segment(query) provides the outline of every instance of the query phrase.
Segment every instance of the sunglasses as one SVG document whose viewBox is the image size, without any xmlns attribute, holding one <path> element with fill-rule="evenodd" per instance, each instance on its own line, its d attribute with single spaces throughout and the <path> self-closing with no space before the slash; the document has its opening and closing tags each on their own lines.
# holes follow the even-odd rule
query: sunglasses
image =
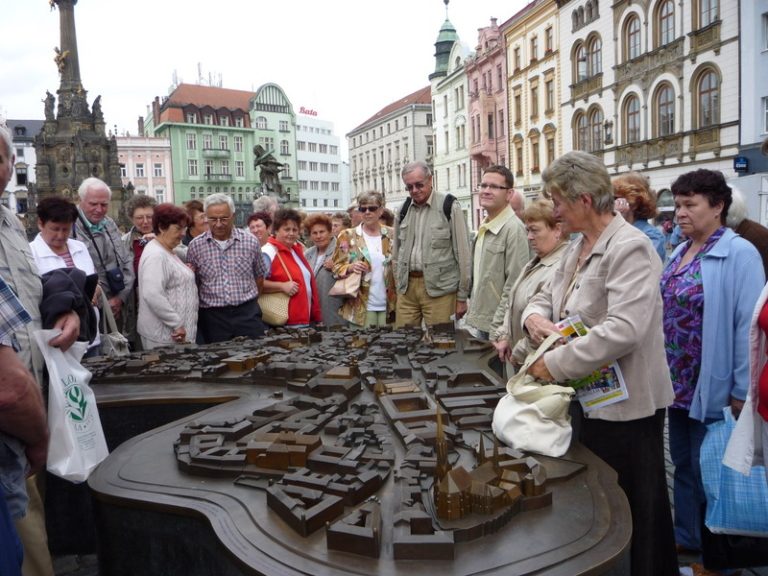
<svg viewBox="0 0 768 576">
<path fill-rule="evenodd" d="M 410 184 L 406 184 L 405 187 L 406 191 L 411 192 L 414 188 L 420 190 L 424 188 L 426 184 L 424 183 L 426 182 L 416 182 L 418 183 Z"/>
<path fill-rule="evenodd" d="M 362 213 L 370 212 L 374 212 L 378 210 L 380 206 L 358 206 L 358 211 Z"/>
</svg>

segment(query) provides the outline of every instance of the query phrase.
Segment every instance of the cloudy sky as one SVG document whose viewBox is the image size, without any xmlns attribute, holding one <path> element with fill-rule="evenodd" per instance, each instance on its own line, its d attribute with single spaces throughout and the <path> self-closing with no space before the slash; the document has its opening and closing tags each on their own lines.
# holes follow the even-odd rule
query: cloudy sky
<svg viewBox="0 0 768 576">
<path fill-rule="evenodd" d="M 167 95 L 175 74 L 180 82 L 198 83 L 199 69 L 204 82 L 221 77 L 224 88 L 254 90 L 266 82 L 277 82 L 286 92 L 297 112 L 300 106 L 318 111 L 318 117 L 333 122 L 340 138 L 389 103 L 429 84 L 428 76 L 434 69 L 434 43 L 446 14 L 443 0 L 220 0 L 213 2 L 181 0 L 78 0 L 75 11 L 82 80 L 90 103 L 99 93 L 108 127 L 117 126 L 118 133 L 137 133 L 137 121 L 154 97 Z M 50 10 L 47 0 L 13 1 L 13 8 L 3 13 L 3 35 L 0 46 L 0 115 L 16 119 L 43 119 L 45 90 L 55 93 L 59 83 L 53 48 L 59 45 L 59 14 Z M 474 49 L 478 28 L 489 25 L 492 16 L 501 24 L 529 2 L 525 0 L 451 0 L 447 12 L 462 41 Z"/>
</svg>

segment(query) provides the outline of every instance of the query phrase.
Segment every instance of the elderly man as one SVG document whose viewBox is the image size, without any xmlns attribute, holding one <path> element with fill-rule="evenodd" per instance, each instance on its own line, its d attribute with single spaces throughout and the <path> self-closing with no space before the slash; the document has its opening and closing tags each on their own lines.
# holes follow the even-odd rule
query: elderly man
<svg viewBox="0 0 768 576">
<path fill-rule="evenodd" d="M 234 226 L 234 201 L 225 194 L 215 193 L 205 199 L 204 207 L 210 229 L 191 241 L 187 254 L 187 262 L 196 272 L 200 301 L 198 329 L 206 343 L 224 341 L 239 336 L 255 338 L 263 336 L 265 329 L 257 299 L 262 289 L 263 278 L 268 274 L 257 237 Z"/>
<path fill-rule="evenodd" d="M 506 303 L 514 283 L 528 260 L 529 250 L 525 228 L 508 203 L 508 195 L 514 186 L 513 175 L 509 169 L 499 164 L 485 168 L 479 186 L 479 205 L 486 210 L 486 217 L 479 228 L 473 249 L 473 279 L 470 303 L 466 322 L 474 336 L 484 340 L 489 340 L 489 333 L 496 331 L 503 323 Z"/>
<path fill-rule="evenodd" d="M 126 248 L 116 223 L 107 215 L 112 193 L 106 183 L 95 177 L 84 179 L 78 190 L 79 199 L 78 218 L 73 229 L 73 237 L 85 243 L 88 249 L 99 277 L 99 283 L 116 318 L 120 316 L 123 309 L 132 297 L 135 278 L 133 263 L 133 257 Z"/>
<path fill-rule="evenodd" d="M 517 189 L 511 188 L 509 192 L 508 198 L 508 202 L 509 206 L 521 222 L 523 219 L 523 215 L 525 208 L 525 200 L 523 195 Z"/>
<path fill-rule="evenodd" d="M 279 206 L 277 199 L 273 196 L 265 194 L 254 200 L 252 204 L 253 212 L 262 212 L 260 211 L 268 212 L 272 218 L 273 217 Z"/>
<path fill-rule="evenodd" d="M 53 569 L 48 550 L 42 504 L 33 476 L 25 481 L 28 458 L 32 460 L 32 465 L 40 467 L 39 447 L 30 451 L 29 439 L 21 436 L 19 428 L 12 436 L 0 432 L 0 472 L 7 502 L 25 549 L 24 575 L 34 574 L 53 575 Z M 33 331 L 41 328 L 40 303 L 42 299 L 42 284 L 26 235 L 17 218 L 9 209 L 0 205 L 0 276 L 15 294 L 32 320 L 14 333 L 20 360 L 35 375 L 37 385 L 43 381 L 43 358 L 33 341 Z M 70 312 L 58 318 L 55 327 L 62 330 L 62 334 L 49 343 L 66 349 L 77 339 L 80 327 L 79 319 L 76 313 Z M 10 134 L 0 126 L 0 190 L 5 190 L 10 178 L 14 159 Z M 21 384 L 16 379 L 24 380 L 18 368 L 9 357 L 0 357 L 4 369 L 0 377 L 0 388 L 6 393 L 11 390 L 8 386 Z M 0 349 L 0 354 L 8 355 L 12 351 Z M 29 509 L 25 517 L 28 501 Z"/>
<path fill-rule="evenodd" d="M 406 189 L 410 195 L 403 205 L 395 223 L 395 238 L 392 261 L 394 265 L 395 287 L 398 294 L 396 309 L 396 326 L 414 325 L 421 326 L 422 321 L 428 325 L 449 322 L 453 313 L 458 320 L 466 313 L 470 287 L 471 265 L 467 224 L 459 204 L 453 196 L 433 191 L 431 170 L 425 162 L 412 162 L 403 167 L 401 174 Z"/>
</svg>

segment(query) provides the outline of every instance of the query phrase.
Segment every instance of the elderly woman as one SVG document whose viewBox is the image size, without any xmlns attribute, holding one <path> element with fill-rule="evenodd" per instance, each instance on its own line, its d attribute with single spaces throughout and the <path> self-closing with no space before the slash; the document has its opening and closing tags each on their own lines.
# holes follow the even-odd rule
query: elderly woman
<svg viewBox="0 0 768 576">
<path fill-rule="evenodd" d="M 328 326 L 336 326 L 345 325 L 346 321 L 340 316 L 338 312 L 343 303 L 343 298 L 329 295 L 329 291 L 335 282 L 332 270 L 334 265 L 332 257 L 338 240 L 332 236 L 332 225 L 331 218 L 323 214 L 313 214 L 304 221 L 304 227 L 313 244 L 304 254 L 313 271 L 317 286 L 323 321 Z"/>
<path fill-rule="evenodd" d="M 37 205 L 37 222 L 39 233 L 30 244 L 30 248 L 41 276 L 53 270 L 63 268 L 77 268 L 89 275 L 96 274 L 95 267 L 86 245 L 70 236 L 73 224 L 77 217 L 77 207 L 64 197 L 50 196 L 39 201 Z M 96 326 L 96 337 L 91 343 L 85 357 L 95 356 L 100 353 L 101 340 Z M 101 304 L 101 290 L 97 283 L 92 303 L 97 310 Z"/>
<path fill-rule="evenodd" d="M 521 317 L 524 309 L 532 298 L 548 282 L 566 250 L 567 242 L 567 234 L 563 234 L 563 225 L 554 218 L 554 206 L 551 200 L 538 199 L 524 209 L 523 218 L 529 243 L 535 255 L 526 265 L 517 279 L 511 290 L 511 297 L 507 300 L 504 320 L 498 331 L 490 336 L 501 360 L 509 362 L 517 366 L 521 365 L 531 350 L 521 324 Z"/>
<path fill-rule="evenodd" d="M 189 220 L 186 211 L 171 204 L 161 204 L 155 208 L 153 219 L 153 231 L 156 237 L 145 247 L 139 266 L 139 281 L 142 288 L 139 296 L 138 329 L 145 350 L 185 342 L 194 342 L 196 337 L 198 310 L 198 295 L 194 272 L 175 254 L 174 249 L 180 244 Z"/>
<path fill-rule="evenodd" d="M 577 151 L 562 155 L 542 173 L 545 192 L 552 196 L 555 219 L 561 220 L 570 232 L 581 232 L 581 237 L 570 243 L 551 279 L 522 312 L 523 323 L 536 346 L 549 334 L 559 332 L 553 323 L 578 314 L 590 332 L 548 352 L 531 366 L 528 373 L 540 379 L 565 383 L 586 376 L 612 362 L 618 363 L 628 390 L 628 398 L 613 404 L 592 409 L 581 425 L 581 442 L 616 470 L 619 484 L 627 495 L 632 515 L 631 574 L 653 576 L 678 575 L 678 567 L 666 481 L 663 443 L 664 409 L 672 402 L 673 394 L 665 359 L 662 326 L 662 304 L 658 286 L 662 265 L 646 237 L 614 212 L 614 197 L 609 175 L 601 160 L 588 153 Z"/>
<path fill-rule="evenodd" d="M 393 237 L 392 229 L 379 223 L 384 204 L 383 195 L 378 192 L 372 191 L 361 194 L 357 199 L 358 211 L 362 216 L 362 222 L 355 227 L 344 230 L 339 236 L 333 258 L 335 275 L 342 279 L 353 273 L 362 274 L 358 297 L 346 299 L 340 311 L 341 316 L 358 327 L 368 327 L 383 326 L 387 324 L 388 316 L 394 312 L 396 299 L 391 268 L 391 256 Z"/>
<path fill-rule="evenodd" d="M 332 226 L 332 234 L 334 238 L 337 238 L 340 233 L 347 228 L 351 227 L 351 219 L 349 215 L 345 212 L 336 212 L 331 216 Z"/>
<path fill-rule="evenodd" d="M 259 241 L 262 248 L 267 244 L 272 231 L 272 217 L 270 213 L 266 211 L 260 211 L 250 214 L 247 220 L 246 224 L 249 230 Z M 270 257 L 263 253 L 263 258 L 268 269 L 271 264 Z"/>
<path fill-rule="evenodd" d="M 631 172 L 615 177 L 612 181 L 615 199 L 615 209 L 630 223 L 645 234 L 650 239 L 663 263 L 666 259 L 665 238 L 663 233 L 647 221 L 651 218 L 655 218 L 657 214 L 656 205 L 656 194 L 650 187 L 649 180 L 644 176 L 636 172 Z"/>
<path fill-rule="evenodd" d="M 270 274 L 263 284 L 263 293 L 282 292 L 289 296 L 288 319 L 286 325 L 300 326 L 307 325 L 311 322 L 321 322 L 322 316 L 318 296 L 318 291 L 312 269 L 304 254 L 302 244 L 298 242 L 302 221 L 299 213 L 292 209 L 279 209 L 275 214 L 273 225 L 273 235 L 262 249 L 262 253 L 266 254 L 270 260 Z"/>
<path fill-rule="evenodd" d="M 208 230 L 208 224 L 205 213 L 203 203 L 198 200 L 190 200 L 184 204 L 184 208 L 186 209 L 190 223 L 182 239 L 182 244 L 187 247 L 192 239 L 202 234 Z"/>
<path fill-rule="evenodd" d="M 699 455 L 707 424 L 723 417 L 723 408 L 730 405 L 736 413 L 740 410 L 749 386 L 748 334 L 753 309 L 765 281 L 761 258 L 754 246 L 724 226 L 731 202 L 731 191 L 720 172 L 700 169 L 682 175 L 671 185 L 677 221 L 687 239 L 671 254 L 661 279 L 661 292 L 664 303 L 664 328 L 667 360 L 675 394 L 674 402 L 668 410 L 670 455 L 675 466 L 674 485 L 675 533 L 678 546 L 694 551 L 701 549 L 701 527 L 705 501 L 699 463 Z"/>
<path fill-rule="evenodd" d="M 144 249 L 148 242 L 154 238 L 154 234 L 152 230 L 152 223 L 153 213 L 156 202 L 154 198 L 141 194 L 136 194 L 130 198 L 125 207 L 125 214 L 133 224 L 130 230 L 121 237 L 128 253 L 132 256 L 135 278 L 133 291 L 127 303 L 122 317 L 123 321 L 123 332 L 131 344 L 133 350 L 141 349 L 136 327 L 137 315 L 137 308 L 140 288 L 138 274 L 139 263 Z"/>
</svg>

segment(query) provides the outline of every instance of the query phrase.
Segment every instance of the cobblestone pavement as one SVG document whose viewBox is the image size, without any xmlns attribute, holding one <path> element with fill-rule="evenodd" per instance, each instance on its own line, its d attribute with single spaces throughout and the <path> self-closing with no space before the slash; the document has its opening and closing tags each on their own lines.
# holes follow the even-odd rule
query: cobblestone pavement
<svg viewBox="0 0 768 576">
<path fill-rule="evenodd" d="M 98 576 L 98 570 L 97 559 L 95 555 L 89 555 L 85 556 L 68 556 L 55 558 L 54 563 L 55 572 L 57 576 Z M 667 464 L 667 478 L 670 489 L 670 500 L 672 497 L 672 475 L 674 467 L 669 456 L 668 447 L 668 437 L 665 430 L 665 453 Z M 768 567 L 756 568 L 742 570 L 742 576 L 768 576 Z M 695 557 L 687 556 L 680 556 L 681 567 L 697 560 Z"/>
</svg>

